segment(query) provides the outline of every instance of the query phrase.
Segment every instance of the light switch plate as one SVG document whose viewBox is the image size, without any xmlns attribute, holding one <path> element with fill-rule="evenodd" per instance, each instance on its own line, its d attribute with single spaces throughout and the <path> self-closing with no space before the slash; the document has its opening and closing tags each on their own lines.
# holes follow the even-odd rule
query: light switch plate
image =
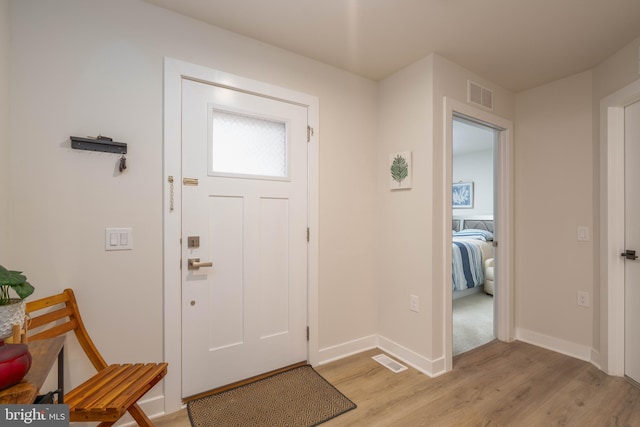
<svg viewBox="0 0 640 427">
<path fill-rule="evenodd" d="M 106 228 L 105 233 L 105 250 L 108 251 L 129 250 L 133 250 L 132 228 Z"/>
<path fill-rule="evenodd" d="M 577 229 L 577 240 L 580 241 L 589 241 L 590 239 L 589 227 L 585 226 L 578 226 Z"/>
<path fill-rule="evenodd" d="M 409 309 L 414 312 L 419 312 L 419 297 L 415 295 L 410 295 L 410 305 Z"/>
</svg>

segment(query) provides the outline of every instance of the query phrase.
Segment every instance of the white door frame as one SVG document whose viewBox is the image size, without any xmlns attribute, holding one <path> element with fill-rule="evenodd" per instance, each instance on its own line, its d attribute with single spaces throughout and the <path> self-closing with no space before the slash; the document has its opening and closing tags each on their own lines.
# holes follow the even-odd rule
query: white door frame
<svg viewBox="0 0 640 427">
<path fill-rule="evenodd" d="M 445 195 L 443 209 L 444 226 L 444 236 L 450 236 L 452 220 L 451 198 L 452 178 L 452 153 L 453 139 L 452 124 L 454 114 L 458 114 L 486 124 L 500 130 L 498 145 L 498 161 L 496 165 L 498 185 L 497 192 L 494 193 L 496 210 L 494 214 L 498 219 L 495 230 L 498 244 L 496 251 L 497 264 L 495 274 L 499 289 L 496 289 L 494 299 L 494 332 L 499 340 L 509 342 L 514 340 L 514 313 L 513 226 L 513 126 L 512 122 L 489 112 L 444 96 L 444 169 L 443 191 Z M 443 250 L 445 254 L 443 271 L 445 271 L 444 314 L 443 324 L 444 328 L 445 371 L 450 371 L 453 367 L 453 357 L 452 286 L 451 277 L 452 267 L 451 242 L 450 238 L 445 238 Z"/>
<path fill-rule="evenodd" d="M 174 412 L 182 408 L 181 385 L 182 381 L 181 338 L 181 243 L 181 197 L 182 181 L 181 158 L 181 82 L 184 77 L 250 93 L 267 96 L 308 107 L 308 124 L 314 129 L 308 148 L 308 222 L 311 233 L 308 252 L 308 324 L 310 331 L 308 346 L 308 359 L 312 365 L 319 361 L 318 344 L 318 181 L 319 101 L 317 97 L 265 83 L 230 74 L 171 58 L 164 58 L 164 68 L 163 197 L 163 281 L 164 303 L 163 312 L 164 334 L 164 360 L 169 363 L 168 372 L 164 379 L 164 413 Z M 169 180 L 173 176 L 173 185 Z"/>
<path fill-rule="evenodd" d="M 640 100 L 640 79 L 601 100 L 600 105 L 600 260 L 600 352 L 593 355 L 592 360 L 610 375 L 624 376 L 624 262 L 620 255 L 624 250 L 625 237 L 624 216 L 624 142 L 624 114 L 625 107 Z"/>
</svg>

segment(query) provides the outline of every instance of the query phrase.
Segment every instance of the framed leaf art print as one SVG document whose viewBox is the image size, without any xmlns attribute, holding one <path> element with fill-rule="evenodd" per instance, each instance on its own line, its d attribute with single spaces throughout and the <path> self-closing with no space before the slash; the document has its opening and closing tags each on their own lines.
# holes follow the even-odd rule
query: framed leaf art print
<svg viewBox="0 0 640 427">
<path fill-rule="evenodd" d="M 473 182 L 461 182 L 453 184 L 452 195 L 452 208 L 473 208 Z"/>
<path fill-rule="evenodd" d="M 411 170 L 411 151 L 405 151 L 389 155 L 390 190 L 409 189 L 412 187 Z"/>
</svg>

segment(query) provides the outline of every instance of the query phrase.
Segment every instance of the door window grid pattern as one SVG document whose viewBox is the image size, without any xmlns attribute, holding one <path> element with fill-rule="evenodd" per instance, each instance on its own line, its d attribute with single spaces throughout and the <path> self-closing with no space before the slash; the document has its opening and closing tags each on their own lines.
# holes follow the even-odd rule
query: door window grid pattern
<svg viewBox="0 0 640 427">
<path fill-rule="evenodd" d="M 288 178 L 287 143 L 287 134 L 286 123 L 213 109 L 212 113 L 211 164 L 211 171 L 213 175 L 224 174 Z"/>
</svg>

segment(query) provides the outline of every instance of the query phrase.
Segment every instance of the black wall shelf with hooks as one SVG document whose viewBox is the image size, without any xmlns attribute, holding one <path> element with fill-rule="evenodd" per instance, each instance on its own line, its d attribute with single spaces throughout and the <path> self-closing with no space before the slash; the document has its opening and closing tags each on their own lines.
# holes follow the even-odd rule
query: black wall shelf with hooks
<svg viewBox="0 0 640 427">
<path fill-rule="evenodd" d="M 111 153 L 122 154 L 127 154 L 127 144 L 113 141 L 111 138 L 99 136 L 96 138 L 84 138 L 71 136 L 71 148 L 76 149 Z"/>
</svg>

